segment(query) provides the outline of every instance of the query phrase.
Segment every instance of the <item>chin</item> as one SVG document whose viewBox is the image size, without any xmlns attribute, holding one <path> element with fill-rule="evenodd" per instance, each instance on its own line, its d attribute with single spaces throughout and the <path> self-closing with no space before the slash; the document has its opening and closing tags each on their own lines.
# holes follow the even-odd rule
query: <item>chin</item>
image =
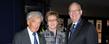
<svg viewBox="0 0 109 44">
<path fill-rule="evenodd" d="M 56 27 L 51 27 L 51 29 L 54 29 Z"/>
<path fill-rule="evenodd" d="M 39 30 L 34 30 L 34 32 L 37 32 Z"/>
</svg>

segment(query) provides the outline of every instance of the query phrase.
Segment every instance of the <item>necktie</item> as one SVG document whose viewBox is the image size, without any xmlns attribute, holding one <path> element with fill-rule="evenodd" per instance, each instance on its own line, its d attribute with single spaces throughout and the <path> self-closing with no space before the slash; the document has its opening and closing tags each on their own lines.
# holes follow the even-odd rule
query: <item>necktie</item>
<svg viewBox="0 0 109 44">
<path fill-rule="evenodd" d="M 72 34 L 75 30 L 75 24 L 73 24 L 71 28 L 71 29 Z"/>
<path fill-rule="evenodd" d="M 36 33 L 34 32 L 33 31 L 34 40 L 34 44 L 38 44 L 36 37 Z"/>
<path fill-rule="evenodd" d="M 75 24 L 74 23 L 70 29 L 69 35 L 69 39 L 70 38 L 74 31 Z"/>
</svg>

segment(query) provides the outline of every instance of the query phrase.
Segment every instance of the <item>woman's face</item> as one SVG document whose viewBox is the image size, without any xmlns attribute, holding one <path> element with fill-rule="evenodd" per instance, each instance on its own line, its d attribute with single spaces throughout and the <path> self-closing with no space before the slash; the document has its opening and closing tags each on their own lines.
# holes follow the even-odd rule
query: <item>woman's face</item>
<svg viewBox="0 0 109 44">
<path fill-rule="evenodd" d="M 57 17 L 55 15 L 52 15 L 48 16 L 47 20 L 48 18 L 47 25 L 48 23 L 48 28 L 52 29 L 56 29 L 58 24 Z"/>
</svg>

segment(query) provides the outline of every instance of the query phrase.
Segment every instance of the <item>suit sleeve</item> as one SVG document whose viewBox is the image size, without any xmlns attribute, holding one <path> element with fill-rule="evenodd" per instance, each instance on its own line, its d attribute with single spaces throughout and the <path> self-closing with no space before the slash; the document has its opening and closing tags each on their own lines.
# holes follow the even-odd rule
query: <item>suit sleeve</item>
<svg viewBox="0 0 109 44">
<path fill-rule="evenodd" d="M 13 39 L 12 44 L 21 44 L 21 40 L 19 39 L 21 39 L 18 34 L 16 34 Z"/>
<path fill-rule="evenodd" d="M 87 43 L 85 44 L 98 44 L 98 36 L 96 31 L 96 27 L 95 29 L 94 25 L 90 24 L 92 25 L 89 25 L 88 31 L 86 37 L 86 38 Z"/>
</svg>

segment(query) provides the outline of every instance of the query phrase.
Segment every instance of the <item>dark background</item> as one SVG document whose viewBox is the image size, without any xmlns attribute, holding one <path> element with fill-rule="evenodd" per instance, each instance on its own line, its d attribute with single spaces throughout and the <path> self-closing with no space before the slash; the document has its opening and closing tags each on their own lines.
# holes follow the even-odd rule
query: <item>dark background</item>
<svg viewBox="0 0 109 44">
<path fill-rule="evenodd" d="M 0 44 L 7 44 L 11 42 L 10 40 L 11 40 L 13 32 L 13 22 L 14 24 L 13 19 L 13 15 L 15 14 L 12 14 L 12 0 L 1 0 L 0 3 Z"/>
<path fill-rule="evenodd" d="M 22 5 L 23 3 L 23 1 L 19 0 L 0 0 L 0 44 L 12 44 L 12 40 L 14 33 L 18 31 L 20 26 L 21 26 L 21 20 L 20 17 L 21 19 L 23 14 L 23 10 L 24 10 Z"/>
<path fill-rule="evenodd" d="M 67 15 L 67 9 L 68 5 L 73 1 L 71 0 L 1 0 L 0 3 L 0 44 L 12 44 L 12 40 L 15 33 L 18 32 L 26 27 L 25 23 L 26 21 L 25 19 L 26 15 L 24 11 L 25 7 L 25 5 L 29 5 L 31 6 L 33 5 L 39 7 L 38 11 L 39 10 L 44 14 L 46 11 L 51 10 L 56 10 L 61 13 L 59 14 L 62 15 Z M 90 18 L 90 17 L 96 19 L 95 17 L 100 18 L 98 19 L 102 19 L 104 20 L 109 18 L 109 0 L 80 0 L 82 1 L 78 0 L 76 0 L 82 3 L 84 7 L 83 8 L 85 9 L 83 9 L 85 13 L 84 17 L 85 16 L 86 16 Z M 105 31 L 103 30 L 104 32 L 102 36 L 105 36 Z M 105 37 L 102 38 L 104 38 L 103 41 L 104 43 L 105 41 Z"/>
</svg>

